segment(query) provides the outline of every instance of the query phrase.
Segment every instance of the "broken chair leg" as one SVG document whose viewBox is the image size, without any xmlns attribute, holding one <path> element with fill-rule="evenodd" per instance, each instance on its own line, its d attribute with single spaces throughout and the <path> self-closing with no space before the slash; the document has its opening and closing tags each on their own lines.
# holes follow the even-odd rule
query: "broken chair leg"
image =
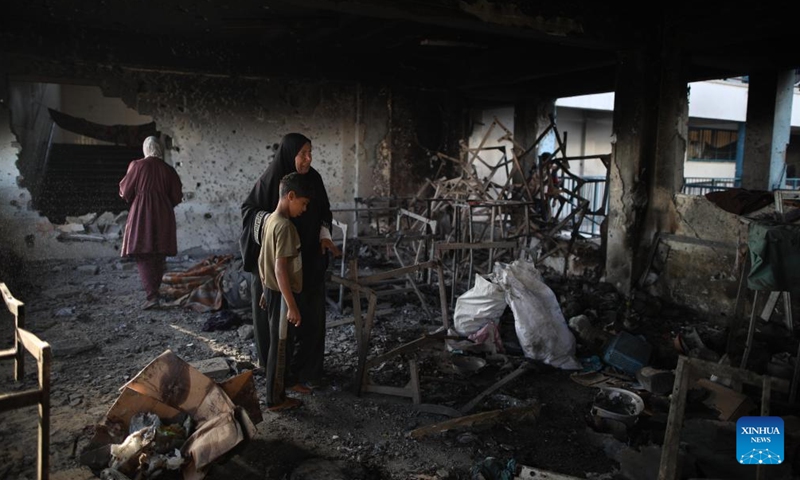
<svg viewBox="0 0 800 480">
<path fill-rule="evenodd" d="M 532 405 L 521 407 L 514 407 L 505 409 L 489 411 L 467 416 L 455 418 L 438 423 L 421 427 L 414 430 L 409 433 L 410 438 L 420 439 L 430 435 L 460 428 L 466 428 L 483 425 L 490 425 L 505 420 L 511 420 L 515 422 L 519 422 L 527 420 L 534 420 L 538 418 L 540 411 L 540 405 L 537 403 Z"/>
<path fill-rule="evenodd" d="M 529 369 L 529 363 L 522 363 L 516 370 L 510 373 L 500 380 L 482 392 L 472 400 L 463 406 L 460 410 L 462 414 L 466 414 L 481 402 L 486 397 L 495 391 L 499 389 L 524 373 Z"/>
</svg>

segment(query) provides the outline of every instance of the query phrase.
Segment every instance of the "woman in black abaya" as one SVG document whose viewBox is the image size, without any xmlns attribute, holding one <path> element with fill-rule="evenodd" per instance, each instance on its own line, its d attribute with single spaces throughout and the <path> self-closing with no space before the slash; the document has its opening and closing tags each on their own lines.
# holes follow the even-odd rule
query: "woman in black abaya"
<svg viewBox="0 0 800 480">
<path fill-rule="evenodd" d="M 290 389 L 303 393 L 310 393 L 312 385 L 320 381 L 323 374 L 325 331 L 325 274 L 328 264 L 327 251 L 337 256 L 341 254 L 330 238 L 332 215 L 326 190 L 320 174 L 312 167 L 311 141 L 300 133 L 290 133 L 284 136 L 273 160 L 264 173 L 259 179 L 242 205 L 243 228 L 240 240 L 241 251 L 243 258 L 243 269 L 253 275 L 252 290 L 252 308 L 256 349 L 261 366 L 265 366 L 269 347 L 269 327 L 265 310 L 260 308 L 259 303 L 263 289 L 258 273 L 258 256 L 260 251 L 261 231 L 267 215 L 275 209 L 279 198 L 279 181 L 287 174 L 294 172 L 306 175 L 312 191 L 312 198 L 305 213 L 292 220 L 300 235 L 303 270 L 303 286 L 298 301 L 302 321 L 295 335 L 296 344 L 287 377 Z"/>
</svg>

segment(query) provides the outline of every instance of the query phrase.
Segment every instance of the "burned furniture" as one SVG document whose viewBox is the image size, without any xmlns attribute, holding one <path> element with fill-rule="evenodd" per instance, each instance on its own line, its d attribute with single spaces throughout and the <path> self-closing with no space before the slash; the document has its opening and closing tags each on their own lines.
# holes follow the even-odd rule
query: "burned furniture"
<svg viewBox="0 0 800 480">
<path fill-rule="evenodd" d="M 50 412 L 50 375 L 52 358 L 50 345 L 40 339 L 32 333 L 24 329 L 24 304 L 12 295 L 5 283 L 0 283 L 0 292 L 7 308 L 15 318 L 14 332 L 14 344 L 12 348 L 0 351 L 0 360 L 15 359 L 15 380 L 19 382 L 23 380 L 24 374 L 24 356 L 26 351 L 36 359 L 38 367 L 38 388 L 25 390 L 21 392 L 0 394 L 0 412 L 9 411 L 31 406 L 38 405 L 38 424 L 37 479 L 42 480 L 49 478 Z"/>
<path fill-rule="evenodd" d="M 358 277 L 357 263 L 352 261 L 350 267 L 350 278 L 332 277 L 333 281 L 350 289 L 353 302 L 353 310 L 358 358 L 354 386 L 356 395 L 366 392 L 370 392 L 393 395 L 411 398 L 414 403 L 420 403 L 419 375 L 414 353 L 432 341 L 440 341 L 444 339 L 444 333 L 449 328 L 448 309 L 442 266 L 438 259 L 407 267 L 404 267 L 364 277 Z M 377 302 L 380 292 L 375 288 L 384 280 L 403 277 L 412 283 L 424 306 L 424 300 L 410 274 L 429 269 L 435 269 L 438 276 L 440 305 L 443 331 L 432 335 L 427 335 L 403 345 L 375 358 L 368 359 L 371 335 L 376 313 Z M 408 355 L 410 378 L 409 383 L 404 387 L 396 387 L 374 384 L 369 377 L 369 368 L 375 364 L 401 355 Z M 362 316 L 361 297 L 366 296 L 368 303 L 366 316 Z"/>
<path fill-rule="evenodd" d="M 755 334 L 758 318 L 768 323 L 779 304 L 779 300 L 783 296 L 783 315 L 784 325 L 789 335 L 794 333 L 791 291 L 798 292 L 800 256 L 796 247 L 800 239 L 800 225 L 784 222 L 784 192 L 775 191 L 775 219 L 764 220 L 740 217 L 740 254 L 745 257 L 740 259 L 739 288 L 733 314 L 729 323 L 728 353 L 732 354 L 737 346 L 736 336 L 742 324 L 742 312 L 747 295 L 747 290 L 753 290 L 751 309 L 744 350 L 740 362 L 740 368 L 746 368 L 754 345 Z M 795 362 L 789 401 L 795 401 L 800 380 L 800 362 Z"/>
<path fill-rule="evenodd" d="M 692 380 L 697 378 L 715 376 L 728 379 L 735 383 L 748 385 L 762 388 L 761 395 L 761 416 L 770 416 L 770 404 L 773 390 L 789 394 L 789 381 L 764 375 L 759 375 L 753 372 L 695 358 L 680 356 L 678 362 L 675 375 L 675 381 L 670 400 L 670 406 L 659 467 L 658 480 L 675 480 L 681 477 L 677 466 L 680 442 L 680 437 L 687 401 L 687 394 Z M 757 476 L 758 480 L 764 478 L 763 466 L 759 465 Z"/>
</svg>

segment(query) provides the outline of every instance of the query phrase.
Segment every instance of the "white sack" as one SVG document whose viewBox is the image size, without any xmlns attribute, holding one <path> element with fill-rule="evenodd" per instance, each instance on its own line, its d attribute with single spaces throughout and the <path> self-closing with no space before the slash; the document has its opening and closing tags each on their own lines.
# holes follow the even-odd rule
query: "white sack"
<svg viewBox="0 0 800 480">
<path fill-rule="evenodd" d="M 576 341 L 565 320 L 555 294 L 542 280 L 541 275 L 531 262 L 516 259 L 512 264 L 496 263 L 494 267 L 494 277 L 505 293 L 505 299 L 513 311 L 517 336 L 525 356 L 565 370 L 578 370 L 583 367 L 575 357 Z"/>
<path fill-rule="evenodd" d="M 483 328 L 489 322 L 493 322 L 497 325 L 507 305 L 505 296 L 502 287 L 476 273 L 474 286 L 457 298 L 454 313 L 454 329 L 459 335 L 467 337 Z"/>
</svg>

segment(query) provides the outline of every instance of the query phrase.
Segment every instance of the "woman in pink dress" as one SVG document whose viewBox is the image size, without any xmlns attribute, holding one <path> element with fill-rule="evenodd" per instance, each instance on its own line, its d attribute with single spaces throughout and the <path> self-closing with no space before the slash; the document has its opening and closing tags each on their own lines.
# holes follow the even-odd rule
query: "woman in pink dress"
<svg viewBox="0 0 800 480">
<path fill-rule="evenodd" d="M 129 165 L 125 176 L 120 183 L 120 195 L 130 206 L 122 244 L 121 255 L 135 258 L 141 282 L 146 294 L 146 301 L 141 308 L 149 309 L 159 305 L 159 289 L 165 269 L 166 257 L 177 255 L 176 224 L 174 207 L 182 201 L 182 183 L 175 169 L 163 160 L 163 149 L 157 137 L 149 136 L 143 143 L 144 158 L 132 161 Z"/>
</svg>

